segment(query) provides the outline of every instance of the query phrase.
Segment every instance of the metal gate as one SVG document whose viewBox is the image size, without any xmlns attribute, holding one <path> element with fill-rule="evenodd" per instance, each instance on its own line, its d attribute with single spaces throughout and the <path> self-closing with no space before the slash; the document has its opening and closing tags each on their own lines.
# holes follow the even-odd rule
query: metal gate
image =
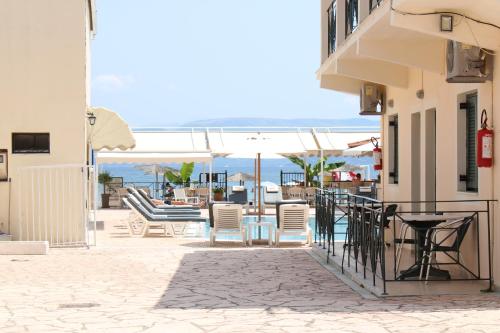
<svg viewBox="0 0 500 333">
<path fill-rule="evenodd" d="M 51 166 L 30 167 L 18 169 L 12 181 L 12 206 L 10 226 L 10 231 L 15 240 L 26 241 L 48 241 L 51 247 L 88 246 L 88 230 L 89 211 L 87 207 L 89 188 L 89 175 L 87 167 L 78 165 L 53 165 Z"/>
</svg>

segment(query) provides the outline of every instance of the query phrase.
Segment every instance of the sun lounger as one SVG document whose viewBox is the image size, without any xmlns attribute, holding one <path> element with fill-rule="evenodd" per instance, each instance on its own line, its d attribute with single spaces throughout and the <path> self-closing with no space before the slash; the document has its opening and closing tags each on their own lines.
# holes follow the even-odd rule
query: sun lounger
<svg viewBox="0 0 500 333">
<path fill-rule="evenodd" d="M 265 186 L 264 189 L 263 197 L 264 201 L 264 205 L 269 206 L 269 205 L 274 206 L 278 201 L 282 201 L 283 199 L 281 188 L 278 186 Z"/>
<path fill-rule="evenodd" d="M 291 235 L 306 236 L 306 243 L 311 246 L 312 242 L 312 232 L 308 225 L 309 215 L 309 205 L 305 204 L 285 204 L 280 206 L 280 225 L 276 229 L 276 246 L 279 247 L 280 239 L 281 236 L 287 236 Z"/>
<path fill-rule="evenodd" d="M 232 202 L 236 204 L 241 204 L 246 210 L 247 215 L 249 211 L 248 193 L 247 189 L 242 186 L 232 186 L 231 191 L 231 192 L 228 197 L 228 201 Z"/>
<path fill-rule="evenodd" d="M 175 229 L 175 225 L 181 225 L 182 234 L 184 233 L 186 225 L 192 223 L 206 222 L 206 218 L 198 216 L 188 215 L 187 213 L 174 215 L 160 215 L 149 213 L 135 197 L 131 196 L 128 198 L 124 198 L 123 200 L 126 206 L 127 206 L 135 213 L 136 217 L 143 222 L 143 227 L 139 234 L 145 236 L 149 234 L 151 229 L 162 229 L 165 236 L 169 235 L 174 236 L 176 235 Z M 136 220 L 132 218 L 128 220 L 131 232 L 135 234 L 134 230 L 135 226 L 133 224 Z"/>
<path fill-rule="evenodd" d="M 140 195 L 152 206 L 159 209 L 184 209 L 189 208 L 195 210 L 199 210 L 200 208 L 196 206 L 186 205 L 155 205 L 154 203 L 145 191 L 141 189 L 140 189 L 136 192 Z M 135 191 L 135 189 L 131 188 L 130 189 Z"/>
<path fill-rule="evenodd" d="M 242 241 L 246 247 L 246 230 L 243 224 L 242 206 L 238 204 L 214 204 L 213 206 L 214 226 L 210 230 L 210 245 L 215 246 L 216 236 L 218 234 L 241 235 Z"/>
<path fill-rule="evenodd" d="M 138 200 L 141 204 L 148 212 L 152 214 L 163 215 L 168 215 L 187 214 L 191 215 L 198 216 L 202 213 L 199 209 L 194 209 L 189 206 L 173 206 L 169 205 L 161 206 L 165 208 L 157 208 L 157 206 L 154 206 L 147 200 L 135 190 L 131 188 L 128 189 L 129 194 L 128 197 L 133 197 Z"/>
</svg>

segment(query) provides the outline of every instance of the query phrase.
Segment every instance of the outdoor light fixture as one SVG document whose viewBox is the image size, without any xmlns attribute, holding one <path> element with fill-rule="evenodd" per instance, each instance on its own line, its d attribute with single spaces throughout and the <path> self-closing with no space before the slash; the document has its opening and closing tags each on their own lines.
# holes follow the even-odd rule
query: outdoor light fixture
<svg viewBox="0 0 500 333">
<path fill-rule="evenodd" d="M 88 120 L 90 125 L 93 126 L 95 125 L 96 121 L 96 117 L 93 112 L 88 112 L 87 115 Z"/>
<path fill-rule="evenodd" d="M 452 32 L 453 30 L 453 16 L 451 15 L 447 15 L 443 14 L 441 15 L 440 16 L 440 28 L 441 32 Z"/>
</svg>

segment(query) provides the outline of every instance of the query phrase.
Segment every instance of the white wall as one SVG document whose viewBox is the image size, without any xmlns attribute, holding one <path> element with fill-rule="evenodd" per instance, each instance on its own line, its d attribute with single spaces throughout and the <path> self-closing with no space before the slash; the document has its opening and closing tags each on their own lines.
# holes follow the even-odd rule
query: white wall
<svg viewBox="0 0 500 333">
<path fill-rule="evenodd" d="M 479 193 L 467 193 L 458 191 L 457 152 L 457 98 L 460 94 L 476 90 L 478 94 L 478 127 L 481 110 L 486 109 L 490 120 L 490 126 L 493 118 L 500 119 L 500 88 L 495 84 L 495 98 L 497 102 L 492 113 L 492 82 L 480 84 L 447 84 L 443 75 L 412 69 L 410 72 L 409 89 L 387 88 L 387 99 L 394 99 L 394 108 L 388 108 L 387 113 L 384 117 L 384 132 L 388 134 L 388 116 L 398 113 L 399 126 L 399 184 L 388 184 L 388 167 L 384 171 L 384 201 L 397 201 L 412 200 L 411 176 L 415 161 L 412 161 L 411 120 L 411 115 L 416 112 L 421 112 L 421 142 L 420 146 L 421 194 L 421 200 L 425 200 L 425 174 L 426 170 L 425 139 L 426 110 L 435 108 L 437 128 L 436 150 L 437 200 L 453 200 L 492 199 L 498 196 L 498 183 L 500 168 L 479 168 Z M 486 243 L 486 227 L 480 231 L 480 239 L 482 255 L 482 272 L 486 273 L 487 252 Z M 481 209 L 477 203 L 440 205 L 437 209 Z M 415 92 L 423 87 L 425 95 L 424 99 L 418 99 Z M 465 260 L 471 263 L 475 260 L 475 256 L 465 254 Z M 500 259 L 500 249 L 497 245 L 495 263 Z M 500 145 L 496 145 L 495 151 L 496 156 L 500 156 Z M 389 138 L 384 134 L 384 147 L 387 147 Z M 500 280 L 500 264 L 496 264 L 497 274 Z M 388 153 L 387 148 L 384 152 L 384 160 L 388 160 Z M 402 205 L 402 209 L 411 210 L 410 205 Z M 498 225 L 498 219 L 494 218 L 491 225 Z M 495 129 L 495 134 L 498 140 L 499 134 Z M 494 179 L 497 186 L 493 186 Z"/>
<path fill-rule="evenodd" d="M 2 103 L 0 109 L 0 149 L 9 149 L 9 174 L 14 184 L 16 169 L 27 166 L 65 164 L 85 164 L 85 114 L 89 99 L 89 33 L 87 0 L 3 0 L 0 10 L 0 20 L 2 27 L 0 35 L 0 99 Z M 13 132 L 50 132 L 51 154 L 12 155 L 11 136 Z M 0 230 L 7 231 L 9 183 L 0 183 Z M 82 191 L 76 187 L 74 191 Z"/>
</svg>

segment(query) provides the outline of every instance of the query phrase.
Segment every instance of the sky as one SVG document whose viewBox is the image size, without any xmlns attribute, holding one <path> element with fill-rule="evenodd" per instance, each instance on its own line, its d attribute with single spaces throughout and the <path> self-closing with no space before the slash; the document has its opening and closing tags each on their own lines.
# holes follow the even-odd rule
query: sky
<svg viewBox="0 0 500 333">
<path fill-rule="evenodd" d="M 97 34 L 92 43 L 92 105 L 107 107 L 119 113 L 132 127 L 175 126 L 194 120 L 235 117 L 297 118 L 354 118 L 359 110 L 358 97 L 321 89 L 315 74 L 320 65 L 320 0 L 97 0 Z"/>
</svg>

